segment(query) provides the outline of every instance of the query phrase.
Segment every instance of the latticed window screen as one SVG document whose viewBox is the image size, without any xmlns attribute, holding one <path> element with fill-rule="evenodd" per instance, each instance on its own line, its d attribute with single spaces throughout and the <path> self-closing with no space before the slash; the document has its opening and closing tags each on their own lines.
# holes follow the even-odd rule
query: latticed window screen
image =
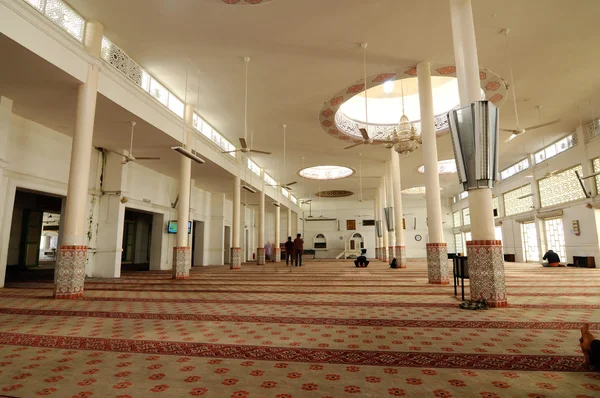
<svg viewBox="0 0 600 398">
<path fill-rule="evenodd" d="M 569 169 L 554 175 L 542 179 L 538 181 L 540 196 L 541 207 L 546 207 L 581 199 L 586 197 L 577 177 L 575 171 L 582 175 L 582 165 L 578 165 Z"/>
<path fill-rule="evenodd" d="M 536 262 L 540 260 L 536 226 L 534 222 L 522 224 L 522 232 L 523 240 L 525 251 L 525 261 L 534 261 Z"/>
<path fill-rule="evenodd" d="M 552 219 L 545 219 L 544 224 L 546 235 L 546 239 L 547 249 L 550 249 L 557 253 L 562 261 L 566 261 L 565 239 L 564 234 L 564 230 L 563 226 L 562 219 L 558 218 Z"/>
<path fill-rule="evenodd" d="M 255 174 L 258 176 L 260 176 L 260 167 L 254 162 L 250 159 L 249 158 L 247 164 L 249 169 Z"/>
<path fill-rule="evenodd" d="M 456 233 L 458 234 L 454 234 L 454 247 L 455 253 L 461 253 L 463 252 L 463 248 L 462 235 L 461 233 Z"/>
<path fill-rule="evenodd" d="M 471 241 L 472 239 L 472 237 L 471 232 L 467 232 L 466 234 L 465 232 L 463 243 L 463 253 L 467 254 L 467 249 L 466 242 Z"/>
<path fill-rule="evenodd" d="M 457 211 L 453 213 L 453 227 L 460 227 L 461 225 L 461 218 L 460 211 Z"/>
<path fill-rule="evenodd" d="M 470 209 L 468 208 L 462 209 L 463 223 L 465 226 L 470 225 Z"/>
<path fill-rule="evenodd" d="M 597 158 L 593 160 L 593 167 L 594 173 L 600 172 L 600 158 Z M 597 193 L 600 193 L 600 175 L 596 175 L 598 176 L 595 176 L 596 189 Z"/>
<path fill-rule="evenodd" d="M 26 2 L 78 41 L 83 43 L 83 39 L 85 27 L 85 20 L 64 2 L 61 0 L 26 0 Z"/>
<path fill-rule="evenodd" d="M 532 194 L 531 189 L 531 185 L 527 184 L 516 189 L 503 194 L 504 206 L 504 212 L 506 216 L 509 216 L 530 211 L 533 205 L 533 196 L 528 196 Z"/>
</svg>

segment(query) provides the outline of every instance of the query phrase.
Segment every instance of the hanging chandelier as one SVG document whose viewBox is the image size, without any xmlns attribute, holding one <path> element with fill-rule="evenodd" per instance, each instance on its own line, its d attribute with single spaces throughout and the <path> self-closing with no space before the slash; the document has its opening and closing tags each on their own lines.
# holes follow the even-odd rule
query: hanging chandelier
<svg viewBox="0 0 600 398">
<path fill-rule="evenodd" d="M 418 134 L 416 129 L 405 114 L 404 103 L 404 93 L 402 80 L 400 80 L 402 97 L 402 114 L 398 126 L 394 130 L 389 139 L 394 144 L 389 144 L 390 149 L 392 145 L 397 152 L 403 155 L 408 155 L 417 150 L 422 142 L 421 136 Z"/>
</svg>

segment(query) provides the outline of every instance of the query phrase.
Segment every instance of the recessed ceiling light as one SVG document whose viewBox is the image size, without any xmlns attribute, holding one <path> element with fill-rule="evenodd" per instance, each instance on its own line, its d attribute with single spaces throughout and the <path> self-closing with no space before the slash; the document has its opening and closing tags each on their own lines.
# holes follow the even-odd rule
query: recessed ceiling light
<svg viewBox="0 0 600 398">
<path fill-rule="evenodd" d="M 394 89 L 394 81 L 388 80 L 390 81 L 386 81 L 383 86 L 385 94 L 386 93 L 392 93 Z"/>
</svg>

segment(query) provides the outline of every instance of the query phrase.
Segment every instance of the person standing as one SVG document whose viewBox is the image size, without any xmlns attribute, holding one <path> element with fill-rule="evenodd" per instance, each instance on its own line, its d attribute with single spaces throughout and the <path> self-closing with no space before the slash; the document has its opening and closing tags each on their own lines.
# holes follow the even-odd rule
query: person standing
<svg viewBox="0 0 600 398">
<path fill-rule="evenodd" d="M 291 236 L 290 235 L 285 243 L 286 261 L 286 266 L 288 266 L 291 262 L 293 266 L 294 258 L 291 256 L 293 255 L 294 247 L 294 243 Z"/>
<path fill-rule="evenodd" d="M 295 265 L 296 267 L 301 266 L 302 266 L 302 262 L 303 246 L 304 242 L 301 238 L 301 234 L 299 233 L 298 233 L 296 238 L 294 241 L 294 247 Z"/>
</svg>

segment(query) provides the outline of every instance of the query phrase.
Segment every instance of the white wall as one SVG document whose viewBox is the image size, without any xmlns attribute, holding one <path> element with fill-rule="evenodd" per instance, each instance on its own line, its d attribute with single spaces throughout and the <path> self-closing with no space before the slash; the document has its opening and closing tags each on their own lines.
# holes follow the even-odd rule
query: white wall
<svg viewBox="0 0 600 398">
<path fill-rule="evenodd" d="M 362 226 L 362 220 L 374 220 L 374 210 L 373 201 L 368 201 L 360 202 L 350 199 L 320 198 L 312 201 L 312 212 L 313 218 L 317 218 L 322 215 L 327 218 L 336 218 L 336 221 L 304 221 L 304 245 L 305 249 L 313 249 L 313 244 L 315 236 L 320 233 L 325 234 L 327 241 L 327 250 L 317 249 L 316 253 L 317 258 L 334 258 L 342 252 L 345 248 L 345 242 L 349 235 L 358 232 L 363 236 L 365 249 L 367 249 L 367 257 L 375 257 L 375 230 L 374 226 Z M 356 220 L 356 230 L 350 231 L 346 229 L 347 225 L 346 220 Z M 308 206 L 304 205 L 304 218 L 307 220 L 309 215 Z"/>
<path fill-rule="evenodd" d="M 404 230 L 405 242 L 407 253 L 407 258 L 427 258 L 426 245 L 429 241 L 427 222 L 427 211 L 424 197 L 420 196 L 416 197 L 408 195 L 403 195 L 403 212 L 405 216 L 406 224 L 406 229 Z M 448 199 L 442 198 L 442 217 L 444 237 L 450 252 L 452 252 L 451 247 L 453 247 L 452 222 L 452 214 Z M 422 239 L 418 241 L 415 239 L 416 235 L 420 235 Z"/>
<path fill-rule="evenodd" d="M 587 207 L 589 203 L 597 207 L 600 203 L 593 177 L 585 181 L 586 190 L 592 193 L 592 198 L 579 200 L 545 208 L 540 208 L 537 180 L 541 179 L 549 172 L 566 169 L 581 164 L 583 169 L 584 176 L 593 173 L 592 160 L 600 155 L 600 138 L 595 138 L 588 140 L 585 134 L 578 128 L 576 132 L 578 139 L 578 144 L 574 147 L 547 160 L 538 165 L 531 159 L 530 168 L 506 180 L 497 182 L 493 192 L 499 197 L 500 217 L 496 220 L 501 223 L 503 247 L 505 253 L 515 254 L 516 261 L 524 261 L 524 255 L 521 226 L 516 220 L 537 215 L 546 211 L 562 210 L 562 217 L 565 239 L 565 247 L 567 258 L 561 260 L 569 263 L 573 261 L 573 256 L 594 256 L 596 261 L 600 261 L 600 243 L 598 228 L 600 224 L 597 210 Z M 530 184 L 534 195 L 534 208 L 529 212 L 506 217 L 504 213 L 503 194 L 526 184 Z M 538 244 L 541 258 L 548 248 L 545 241 L 544 221 L 537 219 L 536 224 L 538 236 Z M 468 207 L 468 198 L 457 203 L 452 206 L 453 212 Z M 572 225 L 573 220 L 579 220 L 580 236 L 575 235 Z M 538 150 L 543 148 L 541 142 Z M 525 178 L 532 175 L 534 178 Z M 552 144 L 546 141 L 546 145 Z"/>
<path fill-rule="evenodd" d="M 0 211 L 0 286 L 3 286 L 6 266 L 9 254 L 8 245 L 10 235 L 18 232 L 12 225 L 15 192 L 18 187 L 56 195 L 66 196 L 71 146 L 71 138 L 34 122 L 12 114 L 7 139 L 6 162 L 1 170 L 4 192 L 0 192 L 3 197 L 3 205 Z M 153 225 L 153 234 L 152 251 L 152 269 L 172 269 L 172 249 L 175 244 L 174 236 L 167 234 L 167 224 L 168 220 L 177 218 L 177 211 L 170 206 L 177 196 L 178 185 L 176 180 L 132 161 L 126 167 L 127 178 L 122 187 L 122 197 L 127 197 L 127 203 L 123 204 L 118 201 L 116 206 L 126 207 L 153 213 L 162 217 L 161 225 Z M 231 201 L 225 203 L 223 194 L 217 194 L 216 205 L 212 206 L 212 194 L 195 185 L 192 191 L 191 213 L 193 219 L 205 221 L 207 228 L 205 248 L 205 264 L 222 265 L 222 234 L 225 217 L 231 218 Z M 92 276 L 96 275 L 95 265 L 97 235 L 106 220 L 99 220 L 101 191 L 99 177 L 102 170 L 101 152 L 93 149 L 90 169 L 88 203 L 85 220 L 87 229 L 88 261 L 85 274 Z M 116 277 L 120 276 L 120 264 L 116 264 L 112 276 Z M 158 241 L 160 249 L 157 253 L 155 247 Z M 211 240 L 207 237 L 214 235 L 215 239 Z M 120 246 L 113 249 L 120 250 Z"/>
</svg>

